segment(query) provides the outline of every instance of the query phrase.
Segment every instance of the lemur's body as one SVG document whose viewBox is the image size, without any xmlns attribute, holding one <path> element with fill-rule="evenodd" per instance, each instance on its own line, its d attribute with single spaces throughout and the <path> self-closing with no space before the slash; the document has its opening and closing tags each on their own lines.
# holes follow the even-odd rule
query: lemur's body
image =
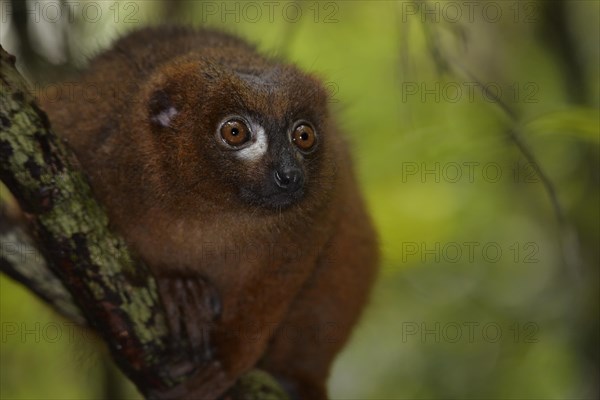
<svg viewBox="0 0 600 400">
<path fill-rule="evenodd" d="M 245 371 L 257 365 L 276 375 L 294 396 L 304 399 L 326 398 L 325 384 L 333 358 L 344 344 L 365 303 L 375 274 L 378 254 L 375 235 L 355 181 L 347 146 L 327 108 L 327 94 L 319 81 L 291 66 L 263 57 L 244 41 L 225 34 L 206 30 L 155 28 L 138 31 L 118 41 L 112 49 L 94 59 L 77 85 L 84 88 L 95 87 L 99 97 L 75 98 L 64 96 L 60 102 L 42 102 L 57 132 L 63 135 L 76 152 L 100 201 L 105 205 L 115 229 L 122 234 L 155 274 L 174 336 L 187 336 L 199 357 L 199 370 L 210 371 L 187 384 L 186 395 L 216 398 Z"/>
</svg>

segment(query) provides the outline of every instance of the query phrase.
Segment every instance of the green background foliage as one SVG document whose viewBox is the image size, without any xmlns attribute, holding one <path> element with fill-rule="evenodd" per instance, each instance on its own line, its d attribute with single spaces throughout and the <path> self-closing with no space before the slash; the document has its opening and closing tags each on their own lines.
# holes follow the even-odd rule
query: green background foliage
<svg viewBox="0 0 600 400">
<path fill-rule="evenodd" d="M 102 17 L 93 22 L 78 11 L 60 47 L 38 35 L 38 51 L 53 61 L 80 65 L 122 33 L 140 26 L 163 22 L 167 12 L 172 21 L 219 27 L 246 37 L 269 54 L 281 56 L 322 77 L 331 93 L 330 103 L 338 122 L 352 142 L 357 171 L 380 236 L 383 259 L 378 283 L 359 327 L 334 366 L 329 392 L 334 399 L 519 398 L 523 399 L 594 398 L 598 393 L 599 141 L 599 63 L 598 42 L 600 5 L 596 2 L 493 2 L 433 2 L 416 3 L 396 1 L 301 2 L 224 2 L 184 1 L 170 6 L 158 1 L 101 2 Z M 2 275 L 0 279 L 0 385 L 0 398 L 96 398 L 106 395 L 106 381 L 122 396 L 137 397 L 136 391 L 113 371 L 92 335 L 74 329 L 19 286 Z M 3 24 L 2 45 L 18 55 L 20 47 L 9 24 Z M 536 166 L 550 181 L 565 218 L 561 223 Z M 533 164 L 510 138 L 514 131 L 536 159 Z M 22 67 L 32 80 L 36 80 L 36 69 Z M 558 23 L 552 7 L 560 7 L 562 18 Z M 49 29 L 40 22 L 32 27 Z"/>
</svg>

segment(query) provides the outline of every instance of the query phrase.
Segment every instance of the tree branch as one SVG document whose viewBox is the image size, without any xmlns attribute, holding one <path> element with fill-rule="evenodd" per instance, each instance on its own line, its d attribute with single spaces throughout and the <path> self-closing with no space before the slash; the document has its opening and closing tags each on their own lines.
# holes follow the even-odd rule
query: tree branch
<svg viewBox="0 0 600 400">
<path fill-rule="evenodd" d="M 39 297 L 68 319 L 80 325 L 87 324 L 79 309 L 75 304 L 70 293 L 56 276 L 50 271 L 45 259 L 36 247 L 33 240 L 21 222 L 11 217 L 8 211 L 8 205 L 0 194 L 0 208 L 2 212 L 0 219 L 0 242 L 2 246 L 2 252 L 0 252 L 0 271 L 27 287 Z"/>
</svg>

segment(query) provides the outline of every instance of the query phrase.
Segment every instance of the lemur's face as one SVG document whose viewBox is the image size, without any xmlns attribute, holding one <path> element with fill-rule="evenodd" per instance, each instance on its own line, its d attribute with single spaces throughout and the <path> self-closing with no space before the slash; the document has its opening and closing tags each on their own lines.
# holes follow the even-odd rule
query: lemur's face
<svg viewBox="0 0 600 400">
<path fill-rule="evenodd" d="M 230 195 L 218 198 L 274 209 L 282 209 L 300 203 L 313 192 L 319 192 L 330 183 L 335 167 L 328 161 L 327 105 L 325 90 L 317 80 L 292 67 L 274 67 L 260 71 L 235 71 L 220 64 L 196 61 L 187 63 L 184 68 L 179 68 L 176 76 L 166 78 L 165 82 L 151 92 L 149 99 L 149 119 L 159 145 L 172 147 L 165 153 L 171 154 L 165 162 L 176 166 L 182 172 L 176 179 L 201 196 L 208 191 L 221 191 Z"/>
</svg>

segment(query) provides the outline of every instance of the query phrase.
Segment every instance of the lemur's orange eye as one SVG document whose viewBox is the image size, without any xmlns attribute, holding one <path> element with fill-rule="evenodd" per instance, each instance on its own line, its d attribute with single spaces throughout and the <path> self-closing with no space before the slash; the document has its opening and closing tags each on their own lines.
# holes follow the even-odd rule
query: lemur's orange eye
<svg viewBox="0 0 600 400">
<path fill-rule="evenodd" d="M 311 150 L 315 146 L 316 142 L 316 134 L 313 128 L 309 124 L 302 123 L 296 127 L 292 133 L 292 142 L 301 150 L 307 152 Z"/>
<path fill-rule="evenodd" d="M 240 146 L 245 143 L 250 139 L 250 131 L 247 125 L 242 121 L 238 119 L 231 119 L 223 124 L 221 127 L 220 133 L 223 140 L 229 145 L 235 147 Z"/>
</svg>

